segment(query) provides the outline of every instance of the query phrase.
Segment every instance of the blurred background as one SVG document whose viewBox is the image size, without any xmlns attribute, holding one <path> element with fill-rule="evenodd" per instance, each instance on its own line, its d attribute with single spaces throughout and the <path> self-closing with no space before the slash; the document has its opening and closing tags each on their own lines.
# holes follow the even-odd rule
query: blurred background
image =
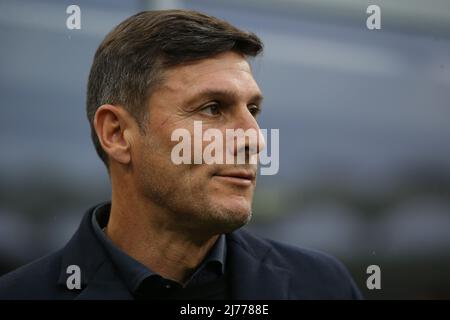
<svg viewBox="0 0 450 320">
<path fill-rule="evenodd" d="M 265 95 L 264 110 L 260 119 L 261 128 L 280 130 L 280 170 L 276 176 L 259 176 L 253 220 L 248 227 L 261 236 L 330 253 L 345 262 L 367 299 L 450 298 L 450 0 L 336 0 L 128 1 L 0 1 L 0 275 L 63 246 L 76 229 L 84 212 L 93 205 L 110 198 L 108 175 L 92 146 L 85 111 L 86 83 L 94 52 L 107 32 L 130 15 L 146 9 L 181 8 L 196 9 L 227 20 L 241 28 L 255 32 L 265 43 L 264 56 L 253 61 L 255 76 Z M 367 8 L 370 3 L 381 7 L 381 30 L 366 29 Z M 81 30 L 68 30 L 66 7 L 74 3 L 81 7 Z M 381 290 L 368 290 L 366 269 L 371 263 L 381 267 Z"/>
</svg>

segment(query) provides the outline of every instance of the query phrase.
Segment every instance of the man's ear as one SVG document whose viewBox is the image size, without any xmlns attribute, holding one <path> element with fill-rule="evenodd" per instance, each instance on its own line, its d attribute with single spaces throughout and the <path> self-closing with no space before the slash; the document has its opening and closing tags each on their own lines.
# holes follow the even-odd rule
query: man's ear
<svg viewBox="0 0 450 320">
<path fill-rule="evenodd" d="M 131 160 L 131 141 L 130 137 L 133 118 L 123 107 L 106 104 L 99 107 L 96 112 L 94 118 L 94 127 L 99 141 L 103 149 L 108 155 L 109 159 L 114 160 L 122 164 L 129 164 Z"/>
</svg>

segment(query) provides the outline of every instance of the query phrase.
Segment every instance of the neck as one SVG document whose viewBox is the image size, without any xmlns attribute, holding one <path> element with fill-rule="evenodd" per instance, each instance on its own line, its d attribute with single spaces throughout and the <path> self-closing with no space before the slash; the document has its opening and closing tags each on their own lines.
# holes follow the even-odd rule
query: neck
<svg viewBox="0 0 450 320">
<path fill-rule="evenodd" d="M 170 213 L 155 205 L 134 199 L 116 197 L 113 190 L 112 202 L 110 216 L 106 230 L 106 234 L 117 247 L 162 277 L 184 284 L 190 277 L 219 237 L 218 235 L 201 235 L 193 233 L 192 230 L 180 230 L 175 221 L 170 221 Z"/>
</svg>

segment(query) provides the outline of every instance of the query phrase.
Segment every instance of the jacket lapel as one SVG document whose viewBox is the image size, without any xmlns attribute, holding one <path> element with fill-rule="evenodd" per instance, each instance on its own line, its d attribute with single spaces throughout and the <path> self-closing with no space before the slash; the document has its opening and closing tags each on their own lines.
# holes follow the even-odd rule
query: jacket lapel
<svg viewBox="0 0 450 320">
<path fill-rule="evenodd" d="M 124 283 L 119 279 L 116 272 L 111 264 L 105 261 L 99 268 L 87 285 L 85 289 L 74 299 L 79 300 L 91 300 L 95 299 L 110 300 L 128 300 L 133 299 L 133 297 L 126 287 Z"/>
<path fill-rule="evenodd" d="M 72 291 L 75 299 L 133 299 L 111 262 L 101 244 L 96 237 L 92 225 L 91 218 L 92 220 L 93 208 L 87 212 L 83 218 L 79 228 L 67 245 L 62 251 L 61 268 L 58 280 L 58 285 L 63 287 L 68 291 Z M 81 272 L 81 290 L 74 289 L 68 290 L 66 283 L 69 276 L 66 269 L 71 265 L 75 265 L 79 267 Z"/>
<path fill-rule="evenodd" d="M 229 253 L 228 257 L 231 276 L 232 295 L 232 299 L 253 300 L 259 299 L 263 300 L 272 299 L 288 299 L 289 295 L 289 286 L 290 274 L 286 269 L 276 266 L 265 261 L 265 257 L 270 253 L 271 247 L 262 241 L 255 238 L 244 231 L 237 231 L 227 235 Z"/>
</svg>

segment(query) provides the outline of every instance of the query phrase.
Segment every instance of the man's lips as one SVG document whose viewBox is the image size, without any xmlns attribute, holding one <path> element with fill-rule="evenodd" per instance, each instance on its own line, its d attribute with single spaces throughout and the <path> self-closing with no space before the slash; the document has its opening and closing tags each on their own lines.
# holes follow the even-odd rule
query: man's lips
<svg viewBox="0 0 450 320">
<path fill-rule="evenodd" d="M 218 178 L 223 181 L 225 182 L 232 183 L 244 186 L 248 186 L 252 185 L 254 180 L 256 176 L 255 172 L 246 170 L 228 170 L 230 171 L 225 171 L 214 174 L 214 177 Z"/>
</svg>

